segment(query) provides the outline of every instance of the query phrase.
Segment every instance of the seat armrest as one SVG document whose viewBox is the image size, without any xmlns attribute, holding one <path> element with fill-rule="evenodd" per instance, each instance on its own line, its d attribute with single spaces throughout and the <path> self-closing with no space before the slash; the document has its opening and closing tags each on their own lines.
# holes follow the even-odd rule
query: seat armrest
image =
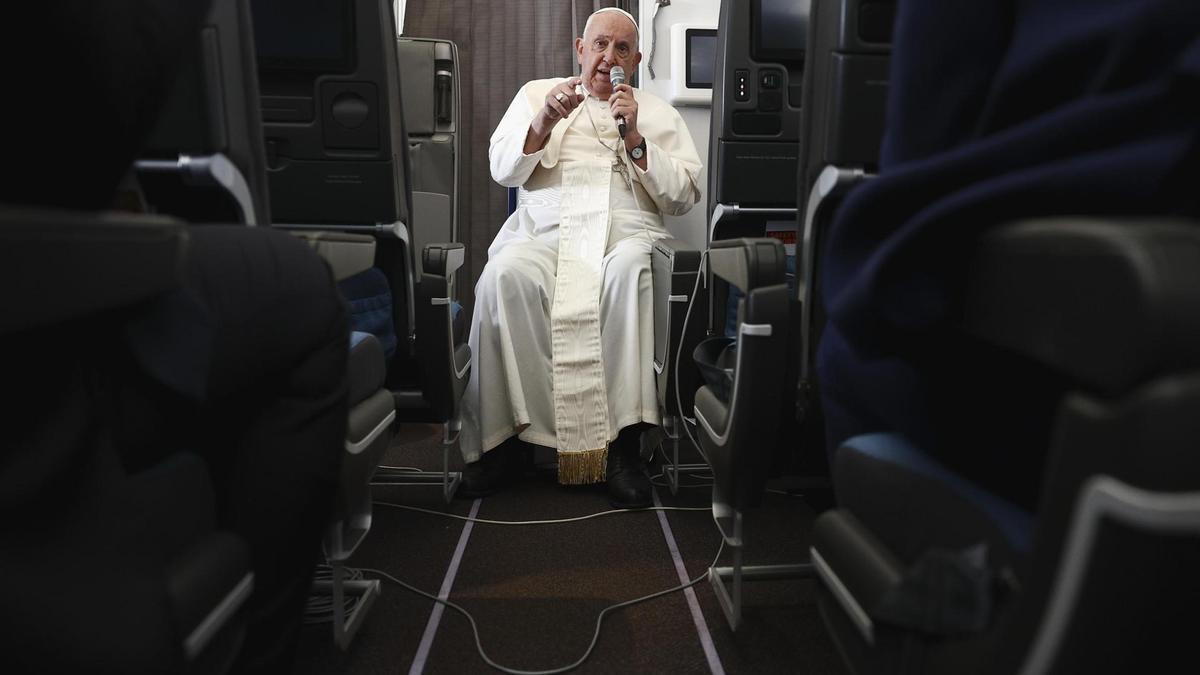
<svg viewBox="0 0 1200 675">
<path fill-rule="evenodd" d="M 120 214 L 90 214 L 64 211 L 0 208 L 0 270 L 4 270 L 0 290 L 0 334 L 27 329 L 137 303 L 178 287 L 187 245 L 186 227 L 180 222 L 160 217 Z"/>
<path fill-rule="evenodd" d="M 290 233 L 304 240 L 329 264 L 336 281 L 340 281 L 371 268 L 375 262 L 376 240 L 372 235 L 333 231 L 294 230 Z"/>
<path fill-rule="evenodd" d="M 422 253 L 422 269 L 425 274 L 450 277 L 461 267 L 465 260 L 465 249 L 462 243 L 454 242 L 452 243 L 439 243 L 427 245 Z"/>
<path fill-rule="evenodd" d="M 652 253 L 652 268 L 654 343 L 653 364 L 656 375 L 656 388 L 660 409 L 670 416 L 691 413 L 694 394 L 699 385 L 699 375 L 689 357 L 702 337 L 706 322 L 701 316 L 703 308 L 697 306 L 692 293 L 698 292 L 697 275 L 700 271 L 701 252 L 682 240 L 669 237 L 655 241 Z M 680 362 L 679 382 L 676 386 L 675 364 L 677 355 L 682 355 Z M 688 307 L 692 306 L 692 315 L 688 315 Z"/>
<path fill-rule="evenodd" d="M 471 352 L 468 344 L 457 345 L 454 341 L 452 295 L 454 273 L 464 262 L 466 252 L 462 243 L 429 243 L 422 252 L 422 271 L 417 300 L 417 351 L 423 370 L 423 398 L 439 422 L 453 421 L 458 415 L 458 406 L 470 374 Z"/>
<path fill-rule="evenodd" d="M 184 639 L 183 647 L 185 658 L 194 661 L 219 634 L 234 627 L 239 611 L 251 594 L 253 586 L 249 548 L 242 539 L 228 532 L 213 532 L 197 541 L 187 552 L 175 558 L 170 564 L 167 581 L 173 617 Z"/>
<path fill-rule="evenodd" d="M 1200 223 L 1139 218 L 1112 220 L 1069 217 L 1023 221 L 1001 226 L 982 237 L 970 263 L 964 314 L 964 330 L 986 341 L 1034 359 L 1107 395 L 1116 395 L 1161 374 L 1200 365 Z"/>
<path fill-rule="evenodd" d="M 699 266 L 699 258 L 701 251 L 683 240 L 672 237 L 665 237 L 654 241 L 654 248 L 662 251 L 676 261 L 674 270 L 678 272 L 694 272 Z"/>
<path fill-rule="evenodd" d="M 739 238 L 713 241 L 709 250 L 710 267 L 713 273 L 745 293 L 759 287 L 784 283 L 786 270 L 786 256 L 783 246 L 775 238 Z"/>
</svg>

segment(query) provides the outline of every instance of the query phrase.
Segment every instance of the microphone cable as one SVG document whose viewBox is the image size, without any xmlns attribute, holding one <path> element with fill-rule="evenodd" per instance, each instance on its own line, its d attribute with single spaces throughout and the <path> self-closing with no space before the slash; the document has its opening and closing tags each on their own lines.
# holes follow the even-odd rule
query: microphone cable
<svg viewBox="0 0 1200 675">
<path fill-rule="evenodd" d="M 485 663 L 495 669 L 510 675 L 555 675 L 568 672 L 582 665 L 593 653 L 599 638 L 604 620 L 611 612 L 691 588 L 708 577 L 707 571 L 683 584 L 605 607 L 597 616 L 594 632 L 589 645 L 581 657 L 569 664 L 561 667 L 543 670 L 523 670 L 507 667 L 497 662 L 489 656 L 483 647 L 477 622 L 471 613 L 459 605 L 447 599 L 443 599 L 400 580 L 388 573 L 374 568 L 359 568 L 359 572 L 373 574 L 396 584 L 408 591 L 440 604 L 463 615 L 470 624 L 478 653 Z M 723 536 L 717 552 L 710 567 L 715 567 L 724 551 L 725 543 Z"/>
</svg>

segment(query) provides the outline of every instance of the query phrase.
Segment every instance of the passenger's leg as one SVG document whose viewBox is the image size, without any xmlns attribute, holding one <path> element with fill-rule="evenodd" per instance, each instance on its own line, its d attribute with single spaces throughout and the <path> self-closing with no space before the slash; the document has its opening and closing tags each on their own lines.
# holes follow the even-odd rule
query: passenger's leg
<svg viewBox="0 0 1200 675">
<path fill-rule="evenodd" d="M 636 235 L 614 243 L 604 261 L 602 290 L 600 302 L 601 338 L 610 429 L 615 437 L 610 444 L 608 475 L 610 498 L 614 505 L 629 508 L 647 506 L 651 500 L 651 487 L 640 455 L 640 433 L 659 422 L 654 373 L 651 365 L 654 345 L 651 264 L 651 243 L 646 237 Z"/>
<path fill-rule="evenodd" d="M 502 481 L 516 441 L 504 442 L 516 435 L 534 444 L 554 446 L 554 422 L 550 314 L 555 284 L 557 250 L 537 240 L 510 243 L 488 261 L 476 286 L 475 305 L 469 340 L 473 357 L 473 371 L 463 401 L 463 429 L 459 443 L 468 465 L 462 493 L 466 495 L 486 494 Z M 488 458 L 492 449 L 500 447 L 500 453 Z"/>
</svg>

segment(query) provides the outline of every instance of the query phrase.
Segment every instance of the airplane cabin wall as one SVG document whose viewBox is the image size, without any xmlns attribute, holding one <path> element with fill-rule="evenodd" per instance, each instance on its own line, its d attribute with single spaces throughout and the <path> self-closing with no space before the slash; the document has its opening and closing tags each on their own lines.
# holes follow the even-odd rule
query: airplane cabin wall
<svg viewBox="0 0 1200 675">
<path fill-rule="evenodd" d="M 652 80 L 648 71 L 653 32 L 652 25 L 657 0 L 640 0 L 639 13 L 641 40 L 640 49 L 643 56 L 638 75 L 638 87 L 670 102 L 673 83 L 671 76 L 671 25 L 681 23 L 710 25 L 714 30 L 718 24 L 720 0 L 671 0 L 670 4 L 659 9 L 657 40 L 653 65 L 656 77 Z M 664 222 L 672 235 L 699 249 L 706 248 L 707 225 L 706 220 L 708 153 L 711 105 L 675 105 L 690 132 L 700 158 L 705 165 L 700 181 L 701 198 L 688 214 L 681 216 L 664 216 Z"/>
</svg>

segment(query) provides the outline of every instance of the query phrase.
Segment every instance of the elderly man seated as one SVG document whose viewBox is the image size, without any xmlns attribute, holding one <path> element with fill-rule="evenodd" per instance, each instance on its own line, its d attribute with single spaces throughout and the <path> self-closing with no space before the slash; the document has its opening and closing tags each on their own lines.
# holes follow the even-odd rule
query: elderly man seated
<svg viewBox="0 0 1200 675">
<path fill-rule="evenodd" d="M 582 77 L 533 80 L 520 89 L 490 140 L 490 173 L 501 186 L 520 187 L 518 205 L 489 248 L 489 260 L 476 287 L 476 301 L 469 339 L 475 358 L 475 373 L 465 396 L 461 448 L 468 463 L 461 494 L 474 497 L 492 492 L 506 479 L 521 441 L 557 448 L 560 484 L 608 483 L 610 499 L 617 507 L 636 508 L 651 503 L 650 484 L 639 454 L 640 431 L 659 422 L 651 363 L 653 342 L 650 254 L 653 241 L 666 235 L 661 214 L 682 215 L 699 199 L 700 161 L 684 122 L 676 111 L 660 98 L 612 81 L 617 67 L 631 75 L 641 59 L 636 22 L 624 11 L 608 7 L 591 15 L 574 46 Z"/>
</svg>

